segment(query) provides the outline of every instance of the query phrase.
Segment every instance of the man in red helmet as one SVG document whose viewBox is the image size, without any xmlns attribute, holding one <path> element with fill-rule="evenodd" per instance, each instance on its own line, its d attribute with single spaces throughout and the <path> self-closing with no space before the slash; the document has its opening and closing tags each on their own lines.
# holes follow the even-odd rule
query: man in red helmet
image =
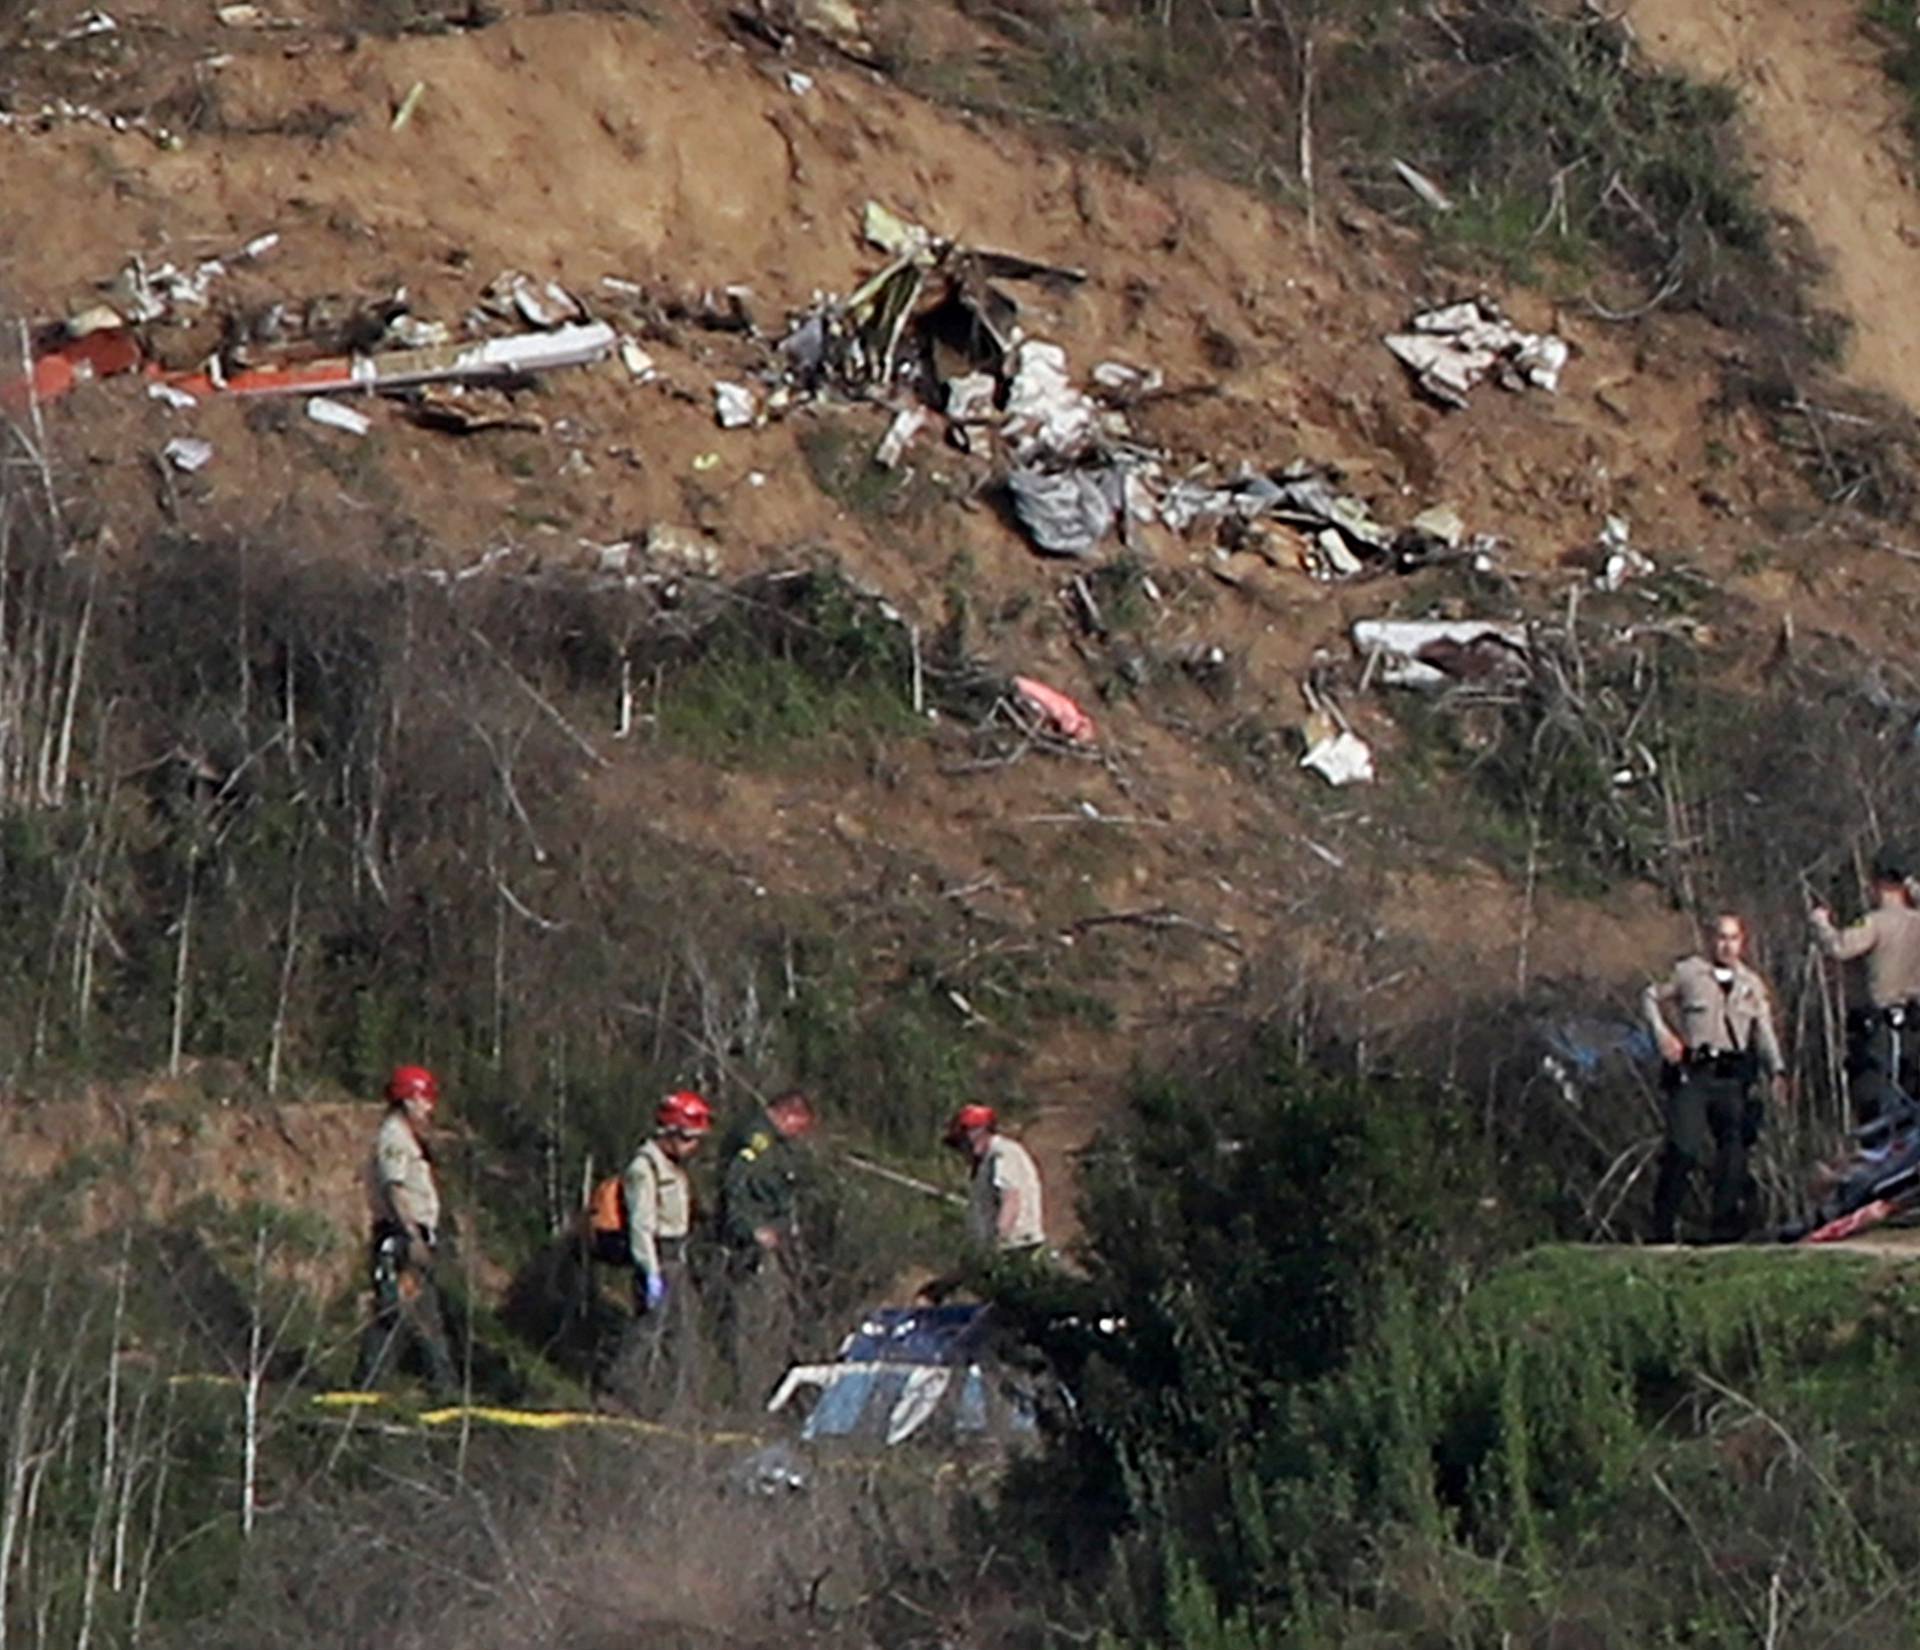
<svg viewBox="0 0 1920 1650">
<path fill-rule="evenodd" d="M 634 1323 L 617 1360 L 613 1380 L 628 1398 L 645 1394 L 652 1403 L 670 1403 L 679 1396 L 687 1375 L 687 1341 L 693 1327 L 684 1254 L 692 1215 L 692 1190 L 685 1166 L 712 1128 L 710 1104 L 691 1090 L 668 1094 L 656 1108 L 654 1132 L 629 1161 L 622 1180 L 629 1257 L 632 1263 Z"/>
<path fill-rule="evenodd" d="M 437 1393 L 450 1393 L 459 1386 L 448 1348 L 432 1267 L 439 1236 L 441 1206 L 427 1135 L 439 1096 L 439 1085 L 432 1071 L 417 1065 L 400 1065 L 393 1070 L 386 1089 L 387 1107 L 367 1170 L 367 1188 L 372 1226 L 370 1270 L 375 1313 L 363 1336 L 355 1385 L 365 1388 L 377 1381 L 390 1352 L 403 1364 L 411 1348 L 419 1350 L 431 1388 Z"/>
<path fill-rule="evenodd" d="M 988 1254 L 1033 1253 L 1045 1246 L 1041 1182 L 1035 1162 L 1022 1144 L 998 1132 L 996 1110 L 984 1104 L 968 1104 L 957 1109 L 944 1136 L 945 1144 L 967 1156 L 972 1165 L 966 1224 L 969 1247 Z"/>
</svg>

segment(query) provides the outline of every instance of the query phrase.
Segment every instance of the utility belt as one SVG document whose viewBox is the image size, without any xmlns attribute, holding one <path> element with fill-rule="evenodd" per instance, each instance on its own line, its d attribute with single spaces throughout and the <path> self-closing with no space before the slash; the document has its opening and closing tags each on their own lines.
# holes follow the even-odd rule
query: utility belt
<svg viewBox="0 0 1920 1650">
<path fill-rule="evenodd" d="M 1757 1078 L 1759 1071 L 1757 1055 L 1751 1050 L 1727 1051 L 1696 1047 L 1688 1050 L 1684 1061 L 1685 1073 L 1704 1077 L 1750 1083 Z"/>
</svg>

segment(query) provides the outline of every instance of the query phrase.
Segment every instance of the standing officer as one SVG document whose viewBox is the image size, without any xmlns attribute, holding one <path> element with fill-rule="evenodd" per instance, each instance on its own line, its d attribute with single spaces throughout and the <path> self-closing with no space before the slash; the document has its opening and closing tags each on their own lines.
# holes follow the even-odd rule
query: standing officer
<svg viewBox="0 0 1920 1650">
<path fill-rule="evenodd" d="M 810 1096 L 795 1088 L 780 1094 L 738 1125 L 723 1144 L 720 1225 L 727 1256 L 729 1291 L 727 1309 L 731 1361 L 742 1397 L 763 1398 L 793 1360 L 798 1281 L 798 1155 L 795 1144 L 815 1127 L 816 1115 Z"/>
<path fill-rule="evenodd" d="M 448 1350 L 439 1299 L 432 1272 L 441 1219 L 440 1200 L 427 1136 L 440 1091 L 433 1072 L 415 1064 L 394 1067 L 385 1091 L 388 1104 L 367 1170 L 367 1188 L 372 1226 L 370 1269 L 374 1313 L 363 1337 L 354 1385 L 366 1389 L 378 1379 L 390 1351 L 402 1363 L 412 1349 L 425 1359 L 430 1386 L 437 1396 L 451 1394 L 459 1385 Z"/>
<path fill-rule="evenodd" d="M 711 1129 L 712 1110 L 703 1097 L 689 1090 L 668 1094 L 656 1108 L 654 1132 L 629 1162 L 622 1178 L 628 1257 L 632 1268 L 634 1322 L 619 1353 L 614 1378 L 623 1395 L 659 1408 L 684 1396 L 691 1350 L 688 1343 L 695 1326 L 686 1268 L 686 1242 L 692 1219 L 692 1189 L 685 1166 Z"/>
<path fill-rule="evenodd" d="M 1678 960 L 1668 981 L 1647 986 L 1642 1007 L 1663 1059 L 1668 1131 L 1654 1196 L 1653 1237 L 1655 1242 L 1673 1242 L 1679 1210 L 1696 1170 L 1710 1169 L 1712 1240 L 1718 1242 L 1738 1241 L 1751 1225 L 1754 1188 L 1747 1165 L 1748 1149 L 1758 1137 L 1764 1106 L 1756 1085 L 1766 1075 L 1777 1100 L 1784 1101 L 1784 1068 L 1765 983 L 1743 960 L 1747 939 L 1745 921 L 1731 912 L 1716 916 L 1710 930 L 1710 958 L 1696 955 Z"/>
<path fill-rule="evenodd" d="M 1862 920 L 1842 931 L 1835 928 L 1831 910 L 1820 904 L 1810 910 L 1814 939 L 1826 955 L 1839 961 L 1864 957 L 1868 1005 L 1848 1015 L 1848 1067 L 1856 1115 L 1864 1121 L 1878 1116 L 1897 1100 L 1902 1085 L 1911 1094 L 1912 1053 L 1901 1046 L 1920 1031 L 1920 926 L 1920 913 L 1914 906 L 1906 863 L 1899 855 L 1885 849 L 1875 860 L 1872 875 L 1873 908 Z"/>
</svg>

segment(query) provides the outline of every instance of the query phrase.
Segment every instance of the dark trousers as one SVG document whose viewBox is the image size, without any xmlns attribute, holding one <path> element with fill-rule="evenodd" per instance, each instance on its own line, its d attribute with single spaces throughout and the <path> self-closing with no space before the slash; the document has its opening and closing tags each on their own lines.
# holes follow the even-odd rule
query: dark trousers
<svg viewBox="0 0 1920 1650">
<path fill-rule="evenodd" d="M 1698 1172 L 1707 1172 L 1711 1199 L 1710 1229 L 1713 1242 L 1739 1241 L 1752 1228 L 1756 1191 L 1748 1167 L 1748 1150 L 1759 1134 L 1760 1104 L 1746 1078 L 1716 1075 L 1699 1066 L 1672 1069 L 1666 1092 L 1667 1136 L 1655 1188 L 1652 1237 L 1655 1242 L 1673 1242 L 1681 1207 Z"/>
<path fill-rule="evenodd" d="M 729 1293 L 724 1307 L 727 1351 L 739 1400 L 756 1407 L 764 1403 L 793 1362 L 798 1317 L 795 1284 L 790 1270 L 779 1256 L 756 1249 L 730 1254 L 728 1270 Z"/>
<path fill-rule="evenodd" d="M 1859 1011 L 1850 1016 L 1847 1065 L 1850 1091 L 1856 1122 L 1868 1122 L 1884 1114 L 1899 1101 L 1902 1092 L 1913 1095 L 1914 1057 L 1920 1050 L 1920 1017 L 1911 1017 L 1897 1033 L 1881 1011 Z"/>
<path fill-rule="evenodd" d="M 369 1260 L 373 1315 L 362 1336 L 354 1386 L 364 1389 L 377 1384 L 389 1364 L 405 1369 L 410 1363 L 437 1396 L 449 1396 L 459 1390 L 459 1382 L 449 1350 L 439 1295 L 432 1276 L 430 1257 L 415 1253 L 417 1247 L 399 1228 L 380 1228 L 373 1235 Z"/>
<path fill-rule="evenodd" d="M 635 1300 L 635 1315 L 624 1331 L 606 1369 L 603 1384 L 612 1395 L 636 1414 L 654 1416 L 683 1407 L 694 1396 L 700 1373 L 698 1312 L 692 1282 L 680 1245 L 660 1242 L 661 1276 L 668 1290 L 660 1305 L 646 1310 L 643 1300 Z"/>
</svg>

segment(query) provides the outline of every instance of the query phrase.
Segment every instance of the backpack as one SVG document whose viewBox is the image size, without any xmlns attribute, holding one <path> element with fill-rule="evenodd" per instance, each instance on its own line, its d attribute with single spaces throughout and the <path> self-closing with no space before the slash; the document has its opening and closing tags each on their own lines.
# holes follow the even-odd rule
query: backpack
<svg viewBox="0 0 1920 1650">
<path fill-rule="evenodd" d="M 594 1235 L 621 1235 L 627 1231 L 628 1221 L 622 1176 L 614 1175 L 597 1182 L 589 1195 L 587 1206 L 587 1223 L 589 1232 Z"/>
</svg>

